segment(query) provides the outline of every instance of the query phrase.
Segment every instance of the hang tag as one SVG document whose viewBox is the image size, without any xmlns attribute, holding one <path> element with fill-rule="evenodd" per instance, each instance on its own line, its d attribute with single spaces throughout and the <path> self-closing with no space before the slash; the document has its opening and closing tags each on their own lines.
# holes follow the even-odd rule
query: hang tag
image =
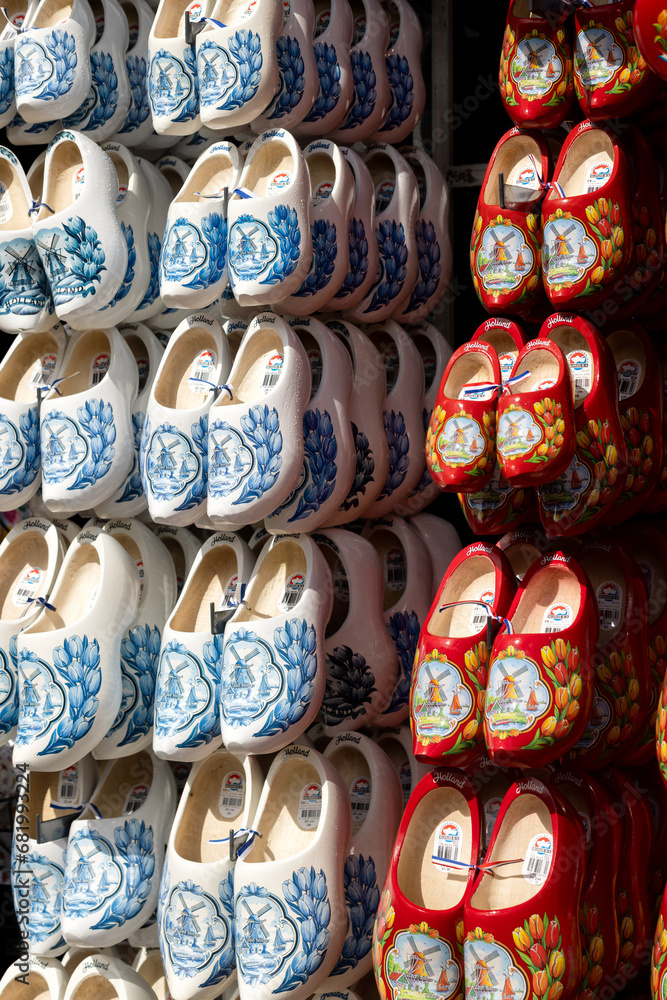
<svg viewBox="0 0 667 1000">
<path fill-rule="evenodd" d="M 292 179 L 291 174 L 287 171 L 278 171 L 271 179 L 268 183 L 266 189 L 266 195 L 279 192 L 283 190 L 291 183 Z"/>
<path fill-rule="evenodd" d="M 110 364 L 110 354 L 107 352 L 99 352 L 91 361 L 89 376 L 89 387 L 91 388 L 98 385 L 102 380 L 108 371 Z"/>
<path fill-rule="evenodd" d="M 144 389 L 148 379 L 150 368 L 149 358 L 143 357 L 137 359 L 138 379 L 138 393 L 140 394 Z"/>
<path fill-rule="evenodd" d="M 591 390 L 593 375 L 593 361 L 592 356 L 589 352 L 581 350 L 575 350 L 566 355 L 566 359 L 568 363 L 575 391 L 575 402 L 585 398 Z"/>
<path fill-rule="evenodd" d="M 35 389 L 48 384 L 52 381 L 55 372 L 57 361 L 57 355 L 51 353 L 47 353 L 40 358 L 36 365 L 30 380 L 30 386 Z"/>
<path fill-rule="evenodd" d="M 623 400 L 633 395 L 637 390 L 641 382 L 643 374 L 643 368 L 638 360 L 632 358 L 628 358 L 619 363 L 617 370 L 619 390 L 619 400 Z"/>
<path fill-rule="evenodd" d="M 602 582 L 596 590 L 596 596 L 599 612 L 600 630 L 609 630 L 619 626 L 622 614 L 622 608 L 621 589 L 616 581 L 608 580 Z"/>
<path fill-rule="evenodd" d="M 266 363 L 263 379 L 260 387 L 266 394 L 276 386 L 279 380 L 283 370 L 284 359 L 281 354 L 277 353 L 270 356 Z"/>
<path fill-rule="evenodd" d="M 59 772 L 58 783 L 58 796 L 57 801 L 59 805 L 73 807 L 79 802 L 79 772 L 77 763 L 69 767 Z"/>
<path fill-rule="evenodd" d="M 17 607 L 22 607 L 29 603 L 30 599 L 36 597 L 44 577 L 44 571 L 38 567 L 29 567 L 19 581 L 17 586 L 12 596 L 12 603 Z"/>
<path fill-rule="evenodd" d="M 501 380 L 502 384 L 505 384 L 511 375 L 516 359 L 516 355 L 508 352 L 500 355 L 498 357 L 501 373 Z"/>
<path fill-rule="evenodd" d="M 321 786 L 316 783 L 310 783 L 302 788 L 299 800 L 299 806 L 297 819 L 300 827 L 305 830 L 311 830 L 317 827 L 320 819 L 322 800 Z"/>
<path fill-rule="evenodd" d="M 454 870 L 438 864 L 438 860 L 443 861 L 459 861 L 462 849 L 462 827 L 454 821 L 448 820 L 437 828 L 434 839 L 432 855 L 432 863 L 441 873 L 445 874 Z"/>
<path fill-rule="evenodd" d="M 407 570 L 405 554 L 402 548 L 398 547 L 390 547 L 384 554 L 383 560 L 385 588 L 391 591 L 396 592 L 404 590 L 407 582 Z"/>
<path fill-rule="evenodd" d="M 546 609 L 543 618 L 541 631 L 545 633 L 552 633 L 561 631 L 572 624 L 574 617 L 572 608 L 567 604 L 560 602 L 551 605 Z"/>
<path fill-rule="evenodd" d="M 147 798 L 150 789 L 148 785 L 144 783 L 138 783 L 131 789 L 126 797 L 122 812 L 122 815 L 129 815 L 136 811 L 143 805 Z"/>
<path fill-rule="evenodd" d="M 352 812 L 352 818 L 353 826 L 359 825 L 365 821 L 370 807 L 372 786 L 370 778 L 366 776 L 359 776 L 352 781 L 349 786 L 349 795 Z"/>
<path fill-rule="evenodd" d="M 233 819 L 240 813 L 243 807 L 245 791 L 245 781 L 243 773 L 239 771 L 227 772 L 223 778 L 221 788 L 218 809 L 221 816 L 226 819 Z"/>
<path fill-rule="evenodd" d="M 210 386 L 205 383 L 210 382 L 215 383 L 215 378 L 216 356 L 215 352 L 210 350 L 203 350 L 195 359 L 192 366 L 190 374 L 190 379 L 196 381 L 189 381 L 188 385 L 191 391 L 202 394 L 210 391 Z"/>
<path fill-rule="evenodd" d="M 223 597 L 220 606 L 220 610 L 234 606 L 232 602 L 236 602 L 236 595 L 238 583 L 238 575 L 234 574 L 229 579 L 225 585 L 223 592 Z"/>
<path fill-rule="evenodd" d="M 298 573 L 291 575 L 286 581 L 282 596 L 278 602 L 278 608 L 284 612 L 288 612 L 294 608 L 300 599 L 305 585 L 305 575 Z"/>
<path fill-rule="evenodd" d="M 553 838 L 546 834 L 541 834 L 532 838 L 528 846 L 523 864 L 522 873 L 525 880 L 533 885 L 539 885 L 545 882 L 551 866 L 553 851 Z"/>
<path fill-rule="evenodd" d="M 332 180 L 326 180 L 319 183 L 314 190 L 312 194 L 312 207 L 315 207 L 330 198 L 334 185 Z"/>
</svg>

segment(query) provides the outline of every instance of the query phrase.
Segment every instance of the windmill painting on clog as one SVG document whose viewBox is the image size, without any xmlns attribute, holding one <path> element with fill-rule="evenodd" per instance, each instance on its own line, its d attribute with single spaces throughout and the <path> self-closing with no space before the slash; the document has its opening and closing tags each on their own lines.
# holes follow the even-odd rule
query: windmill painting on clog
<svg viewBox="0 0 667 1000">
<path fill-rule="evenodd" d="M 15 69 L 15 43 L 21 32 L 29 10 L 25 0 L 11 0 L 6 9 L 6 23 L 0 32 L 0 127 L 6 127 L 16 114 Z"/>
<path fill-rule="evenodd" d="M 354 83 L 351 62 L 351 49 L 353 42 L 353 16 L 348 0 L 313 0 L 315 17 L 312 41 L 318 77 L 318 90 L 312 106 L 305 118 L 294 130 L 299 137 L 327 136 L 341 124 L 352 101 L 354 92 Z"/>
<path fill-rule="evenodd" d="M 277 126 L 290 130 L 296 129 L 311 109 L 319 91 L 319 78 L 312 40 L 315 15 L 312 0 L 293 0 L 284 6 L 284 21 L 276 42 L 276 55 L 278 64 L 279 80 L 275 95 L 258 117 L 250 122 L 253 131 L 260 133 L 269 128 Z"/>
<path fill-rule="evenodd" d="M 193 0 L 185 6 L 175 0 L 160 0 L 150 33 L 148 45 L 147 88 L 153 127 L 158 135 L 180 136 L 193 134 L 201 127 L 199 92 L 195 47 L 186 36 L 186 17 L 200 18 L 209 14 L 213 5 L 213 0 Z"/>
</svg>

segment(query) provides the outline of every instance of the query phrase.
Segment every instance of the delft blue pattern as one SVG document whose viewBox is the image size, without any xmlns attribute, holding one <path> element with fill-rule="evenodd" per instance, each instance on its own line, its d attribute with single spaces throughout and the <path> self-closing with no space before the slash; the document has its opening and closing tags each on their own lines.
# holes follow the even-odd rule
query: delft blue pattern
<svg viewBox="0 0 667 1000">
<path fill-rule="evenodd" d="M 256 465 L 246 480 L 240 495 L 231 504 L 240 505 L 259 499 L 276 483 L 282 463 L 281 455 L 283 440 L 280 428 L 277 410 L 260 404 L 250 408 L 248 414 L 241 416 L 241 424 L 247 440 L 254 448 Z"/>
<path fill-rule="evenodd" d="M 283 674 L 275 660 L 272 648 L 251 630 L 239 627 L 228 635 L 224 644 L 221 696 L 222 716 L 225 722 L 233 728 L 245 725 L 264 713 L 269 705 L 273 704 L 283 691 L 285 686 Z"/>
<path fill-rule="evenodd" d="M 152 495 L 156 500 L 173 500 L 180 496 L 190 487 L 182 503 L 176 510 L 183 510 L 198 506 L 206 498 L 207 475 L 207 435 L 208 415 L 203 415 L 191 428 L 191 438 L 172 424 L 162 424 L 152 434 L 149 417 L 145 420 L 141 448 L 141 473 L 144 492 L 148 496 Z"/>
<path fill-rule="evenodd" d="M 18 38 L 15 44 L 15 74 L 16 92 L 18 96 L 32 95 L 35 99 L 47 101 L 55 99 L 68 93 L 74 81 L 77 63 L 76 49 L 74 36 L 68 32 L 60 29 L 56 29 L 43 38 L 43 44 L 32 37 L 29 31 Z"/>
<path fill-rule="evenodd" d="M 9 654 L 0 648 L 0 734 L 5 735 L 10 732 L 17 722 L 18 712 L 18 697 L 16 651 L 12 656 L 10 639 L 10 647 Z M 12 637 L 15 648 L 16 642 L 16 636 Z"/>
<path fill-rule="evenodd" d="M 14 45 L 7 45 L 4 49 L 0 49 L 0 115 L 6 114 L 11 107 L 15 99 L 14 68 Z"/>
<path fill-rule="evenodd" d="M 305 411 L 303 421 L 304 445 L 304 475 L 303 489 L 299 498 L 296 511 L 289 519 L 289 523 L 297 521 L 317 512 L 322 504 L 329 499 L 335 487 L 337 471 L 336 459 L 337 455 L 337 443 L 329 413 L 316 409 Z"/>
<path fill-rule="evenodd" d="M 43 474 L 45 483 L 61 483 L 70 478 L 78 468 L 76 479 L 67 487 L 68 491 L 83 489 L 94 485 L 109 472 L 115 453 L 116 431 L 112 405 L 101 400 L 91 399 L 77 409 L 78 424 L 61 411 L 50 411 L 41 423 L 40 434 Z"/>
<path fill-rule="evenodd" d="M 386 715 L 397 711 L 407 705 L 409 693 L 413 663 L 419 637 L 420 625 L 418 617 L 414 610 L 409 612 L 398 612 L 390 616 L 387 628 L 397 650 L 399 662 L 399 676 L 389 705 L 382 714 Z"/>
<path fill-rule="evenodd" d="M 385 220 L 376 227 L 376 236 L 380 258 L 380 271 L 379 276 L 373 286 L 373 295 L 370 305 L 363 312 L 368 313 L 380 307 L 388 305 L 401 291 L 407 272 L 407 265 L 408 252 L 405 243 L 405 235 L 403 225 L 392 220 Z"/>
<path fill-rule="evenodd" d="M 0 244 L 0 314 L 17 316 L 34 315 L 46 308 L 52 311 L 53 305 L 47 279 L 36 247 L 32 239 L 18 238 Z"/>
<path fill-rule="evenodd" d="M 408 312 L 426 304 L 429 299 L 437 290 L 441 274 L 441 266 L 440 261 L 441 253 L 439 244 L 437 240 L 433 223 L 424 219 L 418 219 L 416 226 L 416 235 L 419 269 L 418 279 L 412 292 L 407 309 Z"/>
<path fill-rule="evenodd" d="M 355 967 L 371 950 L 373 928 L 380 901 L 380 894 L 374 860 L 370 855 L 366 858 L 362 855 L 353 854 L 347 857 L 344 868 L 344 885 L 348 924 L 348 931 L 341 954 L 331 974 L 332 977 L 343 975 Z"/>
<path fill-rule="evenodd" d="M 123 494 L 115 501 L 118 503 L 125 503 L 137 499 L 143 495 L 143 491 L 140 467 L 140 451 L 142 434 L 145 416 L 142 411 L 135 411 L 132 415 L 132 419 L 134 443 L 134 455 L 132 468 L 124 484 Z"/>
<path fill-rule="evenodd" d="M 119 134 L 129 133 L 135 130 L 148 118 L 149 112 L 147 84 L 147 64 L 145 58 L 138 56 L 128 56 L 126 60 L 126 69 L 130 86 L 130 106 L 124 123 Z"/>
<path fill-rule="evenodd" d="M 345 501 L 340 506 L 345 512 L 359 505 L 359 494 L 365 495 L 367 485 L 375 480 L 373 475 L 375 467 L 374 459 L 367 436 L 352 423 L 352 428 L 356 449 L 356 463 L 354 479 Z"/>
<path fill-rule="evenodd" d="M 62 229 L 40 229 L 34 238 L 49 281 L 55 305 L 63 305 L 79 294 L 84 298 L 95 293 L 95 284 L 100 282 L 102 272 L 106 270 L 104 250 L 95 229 L 85 223 L 81 217 L 75 216 L 62 223 Z"/>
<path fill-rule="evenodd" d="M 322 715 L 325 725 L 333 726 L 348 720 L 356 719 L 360 715 L 365 714 L 372 695 L 376 690 L 374 674 L 361 653 L 355 653 L 348 645 L 339 645 L 326 655 L 327 667 L 325 694 L 322 705 Z"/>
<path fill-rule="evenodd" d="M 63 125 L 68 128 L 78 128 L 83 132 L 96 130 L 112 117 L 115 112 L 118 101 L 118 81 L 111 55 L 106 53 L 95 51 L 90 57 L 92 81 L 90 90 L 86 98 L 79 108 L 71 115 L 63 119 Z"/>
<path fill-rule="evenodd" d="M 191 428 L 192 441 L 198 453 L 200 465 L 201 474 L 189 489 L 184 499 L 175 510 L 177 511 L 193 509 L 206 502 L 207 494 L 208 454 L 207 432 L 208 426 L 208 414 L 203 414 Z"/>
<path fill-rule="evenodd" d="M 23 491 L 33 483 L 40 470 L 41 465 L 39 435 L 40 431 L 39 426 L 37 407 L 30 407 L 26 412 L 20 415 L 18 430 L 5 414 L 0 414 L 0 427 L 4 440 L 3 451 L 0 455 L 0 495 L 9 495 Z"/>
<path fill-rule="evenodd" d="M 235 902 L 236 955 L 238 974 L 248 986 L 255 986 L 266 983 L 278 975 L 297 948 L 299 937 L 299 928 L 282 900 L 265 888 L 251 882 L 238 892 Z M 297 952 L 297 957 L 301 958 L 302 952 Z M 290 884 L 289 880 L 283 886 Z"/>
<path fill-rule="evenodd" d="M 321 965 L 324 959 L 330 939 L 329 927 L 331 916 L 331 911 L 325 874 L 321 869 L 318 873 L 311 865 L 310 869 L 303 867 L 294 872 L 291 879 L 283 882 L 283 890 L 285 898 L 299 925 L 301 947 L 292 960 L 279 987 L 273 990 L 274 993 L 290 992 L 306 982 Z"/>
<path fill-rule="evenodd" d="M 408 60 L 404 57 L 397 54 L 386 55 L 386 66 L 392 98 L 389 110 L 385 122 L 378 131 L 383 132 L 392 131 L 401 125 L 409 116 L 414 103 L 413 78 L 409 68 Z"/>
<path fill-rule="evenodd" d="M 138 307 L 138 311 L 148 307 L 152 305 L 159 294 L 159 275 L 161 248 L 161 239 L 157 234 L 148 232 L 147 237 L 148 249 L 150 268 L 150 275 L 149 284 L 145 295 L 142 301 Z"/>
<path fill-rule="evenodd" d="M 402 412 L 389 411 L 383 411 L 383 423 L 389 447 L 390 461 L 387 478 L 377 499 L 380 500 L 388 496 L 402 484 L 408 471 L 409 461 L 409 441 L 405 426 L 405 422 Z"/>
<path fill-rule="evenodd" d="M 180 107 L 180 113 L 173 118 L 173 122 L 186 122 L 191 120 L 197 115 L 199 103 L 198 82 L 195 53 L 191 46 L 186 46 L 183 55 L 183 62 L 167 50 L 161 49 L 151 56 L 148 74 L 148 94 L 152 113 L 157 117 L 172 117 Z"/>
<path fill-rule="evenodd" d="M 342 285 L 333 299 L 341 298 L 355 291 L 366 279 L 368 268 L 368 242 L 363 221 L 351 216 L 348 226 L 349 268 Z"/>
<path fill-rule="evenodd" d="M 268 213 L 268 220 L 278 240 L 280 251 L 279 260 L 274 262 L 268 275 L 262 279 L 261 284 L 272 284 L 283 280 L 294 272 L 298 263 L 300 255 L 301 235 L 296 210 L 285 205 L 277 205 L 275 209 Z"/>
<path fill-rule="evenodd" d="M 219 712 L 223 655 L 223 636 L 216 636 L 204 645 L 203 656 L 205 665 L 181 643 L 170 641 L 163 648 L 157 674 L 157 689 L 155 697 L 155 732 L 157 736 L 184 735 L 178 747 L 196 747 L 208 744 L 220 734 L 220 716 Z"/>
<path fill-rule="evenodd" d="M 205 41 L 199 48 L 197 54 L 197 63 L 201 94 L 200 103 L 204 106 L 215 105 L 216 109 L 222 111 L 237 110 L 254 98 L 260 84 L 263 59 L 259 34 L 246 29 L 240 29 L 228 38 L 228 50 L 212 41 Z"/>
<path fill-rule="evenodd" d="M 355 98 L 346 118 L 341 126 L 341 130 L 349 130 L 362 124 L 372 113 L 377 99 L 376 78 L 370 53 L 356 49 L 350 53 L 355 94 Z"/>
<path fill-rule="evenodd" d="M 39 122 L 28 125 L 21 116 L 16 114 L 7 127 L 8 129 L 13 128 L 20 129 L 27 134 L 32 135 L 36 135 L 46 131 L 56 124 L 56 121 Z"/>
<path fill-rule="evenodd" d="M 134 267 L 136 263 L 136 253 L 133 230 L 131 225 L 121 222 L 121 228 L 126 241 L 128 257 L 128 262 L 125 275 L 120 287 L 113 298 L 101 311 L 111 308 L 124 299 L 131 289 L 134 278 Z"/>
<path fill-rule="evenodd" d="M 318 95 L 309 113 L 304 120 L 309 123 L 317 122 L 334 110 L 339 100 L 341 91 L 340 78 L 341 73 L 335 47 L 327 43 L 318 42 L 314 46 L 314 51 L 319 80 L 319 86 Z"/>
<path fill-rule="evenodd" d="M 209 458 L 208 497 L 221 497 L 230 495 L 237 490 L 246 477 L 250 474 L 256 463 L 254 451 L 246 445 L 243 437 L 238 431 L 225 421 L 217 420 L 209 428 Z"/>
<path fill-rule="evenodd" d="M 202 237 L 205 243 L 207 254 L 207 258 L 203 266 L 187 281 L 183 282 L 184 287 L 196 289 L 204 289 L 216 283 L 222 278 L 227 262 L 227 234 L 228 224 L 226 219 L 219 213 L 213 213 L 201 220 Z"/>
<path fill-rule="evenodd" d="M 29 923 L 29 935 L 30 945 L 42 944 L 54 935 L 60 932 L 61 920 L 62 893 L 64 868 L 36 850 L 25 856 L 26 871 L 30 871 Z M 17 913 L 23 912 L 17 906 Z"/>
<path fill-rule="evenodd" d="M 169 891 L 168 884 L 164 900 L 160 899 L 158 919 L 161 929 L 160 944 L 165 965 L 180 979 L 191 979 L 210 970 L 209 976 L 200 988 L 223 983 L 235 968 L 234 959 L 233 902 L 233 870 L 218 883 L 219 901 L 202 887 L 191 880 L 178 881 Z"/>
<path fill-rule="evenodd" d="M 161 264 L 161 281 L 182 282 L 184 278 L 194 273 L 205 264 L 207 256 L 207 247 L 200 229 L 193 223 L 184 217 L 180 217 L 166 229 L 162 243 Z"/>
<path fill-rule="evenodd" d="M 296 108 L 302 99 L 304 88 L 304 71 L 305 67 L 298 40 L 289 36 L 281 35 L 277 40 L 276 46 L 279 71 L 279 87 L 277 95 L 269 109 L 267 116 L 268 120 L 280 119 Z"/>
<path fill-rule="evenodd" d="M 26 745 L 48 729 L 52 730 L 48 744 L 37 755 L 42 756 L 57 754 L 74 747 L 92 728 L 99 705 L 98 695 L 101 685 L 100 653 L 98 641 L 74 635 L 65 639 L 63 645 L 53 649 L 53 667 L 26 649 L 19 649 L 18 666 L 20 692 L 18 745 Z"/>
<path fill-rule="evenodd" d="M 271 264 L 271 268 L 260 284 L 274 284 L 285 279 L 296 269 L 300 255 L 301 236 L 296 209 L 283 205 L 278 205 L 268 213 L 268 222 L 273 234 L 269 230 L 265 223 L 247 214 L 243 214 L 232 225 L 229 234 L 229 272 L 232 285 L 243 280 L 257 280 Z"/>
<path fill-rule="evenodd" d="M 128 630 L 121 643 L 122 702 L 116 718 L 108 735 L 112 736 L 124 729 L 123 737 L 118 743 L 119 747 L 130 745 L 149 733 L 153 720 L 157 667 L 160 651 L 160 632 L 159 628 L 144 624 Z"/>
<path fill-rule="evenodd" d="M 273 643 L 279 668 L 283 674 L 288 696 L 280 699 L 271 710 L 260 730 L 253 734 L 255 738 L 274 736 L 287 730 L 289 726 L 299 721 L 307 711 L 314 689 L 314 681 L 317 665 L 315 628 L 302 619 L 290 619 L 284 626 L 275 629 Z"/>
<path fill-rule="evenodd" d="M 325 220 L 317 220 L 311 227 L 311 233 L 313 249 L 313 259 L 308 275 L 294 296 L 305 297 L 316 293 L 327 286 L 334 271 L 337 254 L 336 225 Z"/>
</svg>

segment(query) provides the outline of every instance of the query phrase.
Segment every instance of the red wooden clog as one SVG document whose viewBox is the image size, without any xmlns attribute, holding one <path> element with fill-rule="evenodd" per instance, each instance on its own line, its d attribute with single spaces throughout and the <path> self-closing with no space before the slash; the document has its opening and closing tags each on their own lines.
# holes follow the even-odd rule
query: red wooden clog
<svg viewBox="0 0 667 1000">
<path fill-rule="evenodd" d="M 497 548 L 503 551 L 518 582 L 522 581 L 526 573 L 532 564 L 550 550 L 550 544 L 541 528 L 534 525 L 525 525 L 506 533 L 496 544 Z"/>
<path fill-rule="evenodd" d="M 583 881 L 583 830 L 574 810 L 555 787 L 533 777 L 518 780 L 504 797 L 484 865 L 493 867 L 481 872 L 464 908 L 464 958 L 468 998 L 481 997 L 527 1000 L 551 996 L 571 1000 L 577 996 L 581 967 L 581 942 L 576 915 Z"/>
<path fill-rule="evenodd" d="M 507 766 L 496 764 L 485 753 L 473 766 L 473 773 L 468 772 L 472 782 L 476 789 L 483 812 L 482 847 L 480 854 L 480 863 L 484 859 L 490 844 L 496 821 L 504 798 L 511 785 L 521 778 L 521 773 L 518 769 Z"/>
<path fill-rule="evenodd" d="M 496 351 L 485 342 L 465 344 L 452 354 L 445 370 L 431 415 L 426 436 L 426 464 L 433 480 L 440 489 L 449 492 L 468 492 L 483 488 L 491 479 L 496 459 L 496 409 L 498 392 L 502 391 L 500 369 Z"/>
<path fill-rule="evenodd" d="M 665 851 L 665 845 L 667 838 L 667 790 L 661 780 L 657 762 L 653 760 L 649 766 L 630 768 L 624 767 L 623 772 L 627 778 L 643 791 L 644 798 L 650 814 L 652 833 L 652 843 L 649 858 L 649 877 L 648 888 L 650 900 L 652 921 L 657 921 L 660 909 L 660 905 L 667 877 L 667 857 Z"/>
<path fill-rule="evenodd" d="M 540 331 L 540 338 L 549 337 L 560 347 L 569 365 L 575 388 L 574 410 L 576 441 L 574 457 L 568 469 L 557 479 L 540 487 L 537 492 L 541 519 L 549 537 L 569 536 L 590 530 L 602 522 L 622 490 L 626 464 L 626 449 L 618 405 L 617 381 L 612 353 L 599 332 L 588 320 L 570 313 L 556 313 L 545 322 Z"/>
<path fill-rule="evenodd" d="M 459 501 L 469 527 L 475 535 L 496 535 L 520 524 L 527 517 L 534 504 L 534 493 L 533 489 L 513 488 L 503 479 L 497 462 L 491 480 L 482 490 L 458 494 Z"/>
<path fill-rule="evenodd" d="M 463 996 L 463 899 L 474 882 L 480 847 L 481 809 L 473 786 L 463 772 L 437 767 L 420 781 L 409 801 L 400 824 L 373 932 L 373 962 L 376 981 L 381 1000 L 402 1000 L 416 992 L 427 998 Z"/>
<path fill-rule="evenodd" d="M 440 760 L 447 766 L 468 767 L 484 753 L 483 717 L 490 638 L 498 629 L 498 619 L 505 618 L 517 587 L 509 562 L 498 548 L 480 541 L 465 547 L 451 562 L 421 629 L 410 690 L 410 717 L 415 758 L 424 762 L 434 763 Z"/>
<path fill-rule="evenodd" d="M 519 353 L 511 377 L 498 401 L 497 436 L 497 456 L 502 473 L 510 485 L 515 487 L 537 485 L 551 481 L 566 470 L 573 457 L 575 444 L 573 401 L 573 386 L 568 366 L 559 347 L 546 338 L 530 341 Z"/>
<path fill-rule="evenodd" d="M 526 313 L 542 295 L 540 256 L 541 234 L 539 205 L 550 177 L 551 162 L 546 142 L 539 134 L 513 128 L 500 139 L 493 153 L 486 171 L 477 205 L 470 245 L 470 263 L 474 287 L 484 308 L 493 313 Z"/>
<path fill-rule="evenodd" d="M 584 121 L 573 128 L 563 144 L 550 187 L 542 205 L 543 240 L 542 245 L 543 279 L 547 296 L 555 308 L 589 310 L 612 297 L 613 285 L 624 277 L 633 260 L 631 197 L 632 189 L 632 172 L 617 134 L 609 127 Z"/>
<path fill-rule="evenodd" d="M 513 368 L 519 352 L 529 339 L 522 327 L 516 322 L 511 319 L 494 316 L 484 321 L 476 330 L 470 339 L 471 342 L 483 341 L 495 349 L 499 360 L 502 384 L 505 384 L 512 373 Z"/>
<path fill-rule="evenodd" d="M 556 128 L 570 115 L 574 102 L 572 47 L 570 33 L 565 26 L 532 10 L 529 0 L 510 0 L 499 70 L 500 95 L 505 109 L 516 126 L 528 128 Z"/>
<path fill-rule="evenodd" d="M 651 495 L 661 478 L 664 389 L 661 366 L 655 353 L 650 337 L 638 322 L 627 321 L 605 329 L 605 337 L 613 355 L 618 377 L 619 405 L 628 455 L 628 462 L 623 487 L 613 508 L 606 519 L 608 525 L 619 524 L 635 515 Z"/>
<path fill-rule="evenodd" d="M 485 738 L 490 758 L 522 767 L 544 766 L 562 756 L 578 742 L 589 718 L 593 699 L 593 669 L 591 660 L 598 634 L 597 608 L 586 576 L 573 558 L 561 552 L 545 555 L 531 566 L 517 590 L 508 618 L 511 631 L 504 625 L 495 639 L 490 659 L 485 704 Z"/>
<path fill-rule="evenodd" d="M 659 462 L 661 470 L 659 479 L 652 493 L 643 506 L 641 511 L 646 514 L 652 514 L 659 513 L 667 509 L 667 344 L 660 333 L 650 336 L 661 368 L 663 391 L 663 422 L 662 445 L 662 456 L 657 455 L 655 460 Z"/>
<path fill-rule="evenodd" d="M 636 43 L 640 53 L 652 71 L 663 80 L 667 80 L 667 8 L 662 0 L 635 0 L 633 7 L 633 17 L 632 21 Z"/>
</svg>

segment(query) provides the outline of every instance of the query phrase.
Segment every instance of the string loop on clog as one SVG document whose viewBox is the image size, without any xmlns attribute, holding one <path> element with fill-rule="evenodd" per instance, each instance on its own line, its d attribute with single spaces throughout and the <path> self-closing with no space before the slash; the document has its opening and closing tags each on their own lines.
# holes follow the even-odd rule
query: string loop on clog
<svg viewBox="0 0 667 1000">
<path fill-rule="evenodd" d="M 464 601 L 450 602 L 441 606 L 438 610 L 441 612 L 452 607 L 471 604 L 481 606 L 485 608 L 487 616 L 486 628 L 487 630 L 487 646 L 490 651 L 493 639 L 492 630 L 492 622 L 495 621 L 499 623 L 507 629 L 508 635 L 513 633 L 511 622 L 506 618 L 495 614 L 490 604 L 481 600 L 466 600 Z"/>
<path fill-rule="evenodd" d="M 56 379 L 51 383 L 36 387 L 37 388 L 37 392 L 46 394 L 53 389 L 61 397 L 61 392 L 57 387 L 59 383 L 81 374 L 82 372 L 78 371 L 66 376 Z"/>
<path fill-rule="evenodd" d="M 190 376 L 188 381 L 193 381 L 204 384 L 209 386 L 209 390 L 215 393 L 216 397 L 222 390 L 228 393 L 230 399 L 234 399 L 232 388 L 229 384 L 217 384 L 205 379 L 202 379 L 195 376 Z"/>
<path fill-rule="evenodd" d="M 26 599 L 27 603 L 36 603 L 52 611 L 56 610 L 55 606 L 48 602 L 48 594 L 46 598 L 41 596 L 39 597 L 29 597 Z"/>
<path fill-rule="evenodd" d="M 437 855 L 432 855 L 431 861 L 435 864 L 441 866 L 462 869 L 473 869 L 494 876 L 496 872 L 492 869 L 524 862 L 524 858 L 492 862 L 476 863 L 471 863 L 460 860 L 441 858 Z"/>
<path fill-rule="evenodd" d="M 510 377 L 505 383 L 495 383 L 488 381 L 465 383 L 462 387 L 466 396 L 471 396 L 491 391 L 495 391 L 500 395 L 506 392 L 510 394 L 511 386 L 521 381 L 530 376 L 531 371 L 526 371 Z"/>
<path fill-rule="evenodd" d="M 28 215 L 30 215 L 37 212 L 43 207 L 53 214 L 54 214 L 54 209 L 44 202 L 40 202 L 36 200 L 32 200 L 32 204 L 30 209 L 28 211 Z"/>
<path fill-rule="evenodd" d="M 257 830 L 253 828 L 242 828 L 236 831 L 231 828 L 229 836 L 217 839 L 210 839 L 208 843 L 229 843 L 230 847 L 230 860 L 234 861 L 248 851 L 254 843 L 256 837 L 262 837 L 262 834 Z M 241 837 L 246 837 L 242 844 L 237 845 L 236 840 Z"/>
<path fill-rule="evenodd" d="M 78 805 L 70 806 L 51 801 L 50 806 L 54 809 L 82 812 L 87 808 L 90 807 L 96 815 L 98 819 L 102 819 L 103 817 L 99 808 L 91 801 Z"/>
<path fill-rule="evenodd" d="M 243 187 L 238 187 L 234 189 L 233 193 L 244 199 L 252 199 L 255 197 L 254 193 L 247 188 Z"/>
</svg>

